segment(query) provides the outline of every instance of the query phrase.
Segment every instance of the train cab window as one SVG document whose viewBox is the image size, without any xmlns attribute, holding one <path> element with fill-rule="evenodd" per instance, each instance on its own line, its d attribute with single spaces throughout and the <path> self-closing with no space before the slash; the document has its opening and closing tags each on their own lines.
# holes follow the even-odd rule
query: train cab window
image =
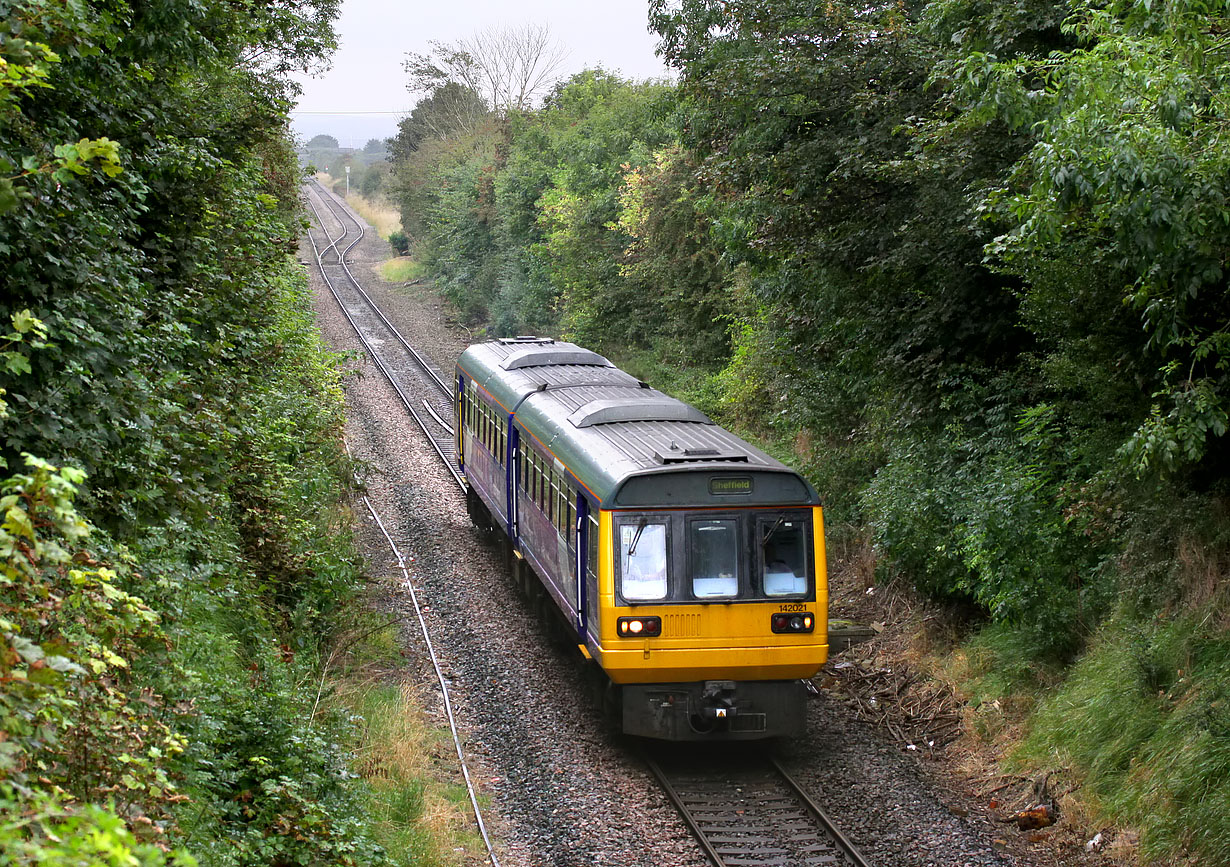
<svg viewBox="0 0 1230 867">
<path fill-rule="evenodd" d="M 653 523 L 641 518 L 640 521 L 624 523 L 620 527 L 620 559 L 621 593 L 624 599 L 630 602 L 656 601 L 665 599 L 668 591 L 667 568 L 668 557 L 667 546 L 667 523 Z"/>
<path fill-rule="evenodd" d="M 739 545 L 738 522 L 733 519 L 707 519 L 688 521 L 688 547 L 693 596 L 699 599 L 732 598 L 739 594 Z"/>
<path fill-rule="evenodd" d="M 600 542 L 600 523 L 595 513 L 592 510 L 589 514 L 589 524 L 586 535 L 586 545 L 587 549 L 586 562 L 587 576 L 592 576 L 592 582 L 596 583 L 599 566 L 598 562 Z M 590 509 L 596 508 L 591 504 Z"/>
<path fill-rule="evenodd" d="M 783 516 L 774 520 L 761 519 L 758 523 L 764 594 L 771 597 L 800 596 L 808 592 L 807 526 L 805 521 Z"/>
</svg>

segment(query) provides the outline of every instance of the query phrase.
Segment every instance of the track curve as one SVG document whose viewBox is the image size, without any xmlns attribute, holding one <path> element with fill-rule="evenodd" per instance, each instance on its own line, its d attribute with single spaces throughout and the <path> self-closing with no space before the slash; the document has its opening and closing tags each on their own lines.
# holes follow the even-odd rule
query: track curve
<svg viewBox="0 0 1230 867">
<path fill-rule="evenodd" d="M 452 415 L 452 387 L 432 361 L 413 347 L 398 331 L 364 290 L 349 268 L 345 256 L 365 237 L 365 228 L 334 195 L 313 181 L 305 198 L 317 224 L 309 230 L 309 238 L 323 279 L 373 362 L 392 385 L 404 407 L 427 437 L 433 449 L 441 459 L 460 488 L 464 489 L 464 481 L 457 467 L 454 429 L 448 420 Z"/>
</svg>

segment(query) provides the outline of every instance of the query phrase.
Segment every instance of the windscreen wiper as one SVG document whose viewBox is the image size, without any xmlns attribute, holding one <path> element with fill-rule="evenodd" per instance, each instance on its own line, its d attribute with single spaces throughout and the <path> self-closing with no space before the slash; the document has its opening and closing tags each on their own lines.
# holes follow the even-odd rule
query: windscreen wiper
<svg viewBox="0 0 1230 867">
<path fill-rule="evenodd" d="M 767 533 L 762 541 L 762 548 L 767 548 L 767 546 L 772 537 L 785 521 L 785 515 L 779 517 Z"/>
<path fill-rule="evenodd" d="M 643 532 L 647 525 L 647 519 L 642 518 L 638 524 L 633 538 L 628 550 L 628 556 L 630 557 L 635 556 L 636 547 Z"/>
</svg>

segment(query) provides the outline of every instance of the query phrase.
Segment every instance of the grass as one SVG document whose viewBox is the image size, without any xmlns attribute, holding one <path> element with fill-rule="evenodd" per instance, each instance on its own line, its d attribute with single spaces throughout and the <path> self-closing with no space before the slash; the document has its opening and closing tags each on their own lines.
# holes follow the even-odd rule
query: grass
<svg viewBox="0 0 1230 867">
<path fill-rule="evenodd" d="M 383 262 L 379 267 L 381 278 L 390 283 L 404 283 L 419 279 L 423 276 L 424 270 L 419 263 L 408 257 L 398 257 Z"/>
<path fill-rule="evenodd" d="M 389 672 L 394 664 L 405 665 L 398 651 L 394 626 L 372 632 L 350 651 L 349 669 L 337 685 L 336 700 L 361 721 L 354 750 L 357 772 L 366 780 L 371 794 L 368 808 L 377 841 L 390 856 L 390 862 L 418 867 L 454 867 L 483 852 L 481 839 L 474 833 L 467 792 L 454 782 L 456 762 L 450 735 L 429 725 L 422 709 L 424 701 L 409 685 L 390 681 Z"/>
<path fill-rule="evenodd" d="M 1135 618 L 1121 614 L 1103 628 L 1096 641 L 1068 675 L 1062 687 L 1042 701 L 1030 721 L 1031 731 L 1012 758 L 1018 766 L 1040 769 L 1068 768 L 1081 786 L 1081 799 L 1093 815 L 1139 828 L 1143 854 L 1150 858 L 1176 858 L 1186 851 L 1211 864 L 1230 864 L 1230 638 L 1195 615 L 1168 620 Z"/>
<path fill-rule="evenodd" d="M 347 204 L 368 222 L 382 239 L 388 240 L 391 233 L 402 229 L 399 212 L 381 200 L 368 199 L 352 191 L 346 198 Z"/>
</svg>

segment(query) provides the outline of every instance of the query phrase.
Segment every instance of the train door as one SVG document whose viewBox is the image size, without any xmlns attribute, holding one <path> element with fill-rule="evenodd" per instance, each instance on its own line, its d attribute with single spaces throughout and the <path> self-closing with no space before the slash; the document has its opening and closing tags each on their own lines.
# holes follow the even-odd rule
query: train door
<svg viewBox="0 0 1230 867">
<path fill-rule="evenodd" d="M 514 544 L 518 543 L 518 485 L 520 478 L 520 470 L 519 459 L 520 452 L 518 428 L 513 422 L 514 415 L 509 414 L 507 422 L 506 481 L 507 500 L 506 529 L 508 537 Z"/>
<path fill-rule="evenodd" d="M 455 419 L 456 441 L 456 459 L 458 467 L 464 473 L 464 428 L 466 405 L 466 399 L 465 378 L 459 374 L 456 381 Z"/>
<path fill-rule="evenodd" d="M 589 547 L 587 543 L 588 531 L 588 503 L 585 497 L 578 493 L 575 498 L 575 518 L 571 535 L 574 577 L 576 584 L 576 623 L 579 636 L 584 638 L 586 631 L 586 616 L 587 604 L 586 581 Z"/>
<path fill-rule="evenodd" d="M 550 487 L 549 491 L 551 516 L 556 529 L 556 546 L 554 568 L 559 576 L 560 588 L 570 603 L 571 610 L 575 615 L 579 602 L 574 574 L 576 565 L 575 548 L 575 533 L 573 529 L 574 495 L 568 482 L 569 474 L 559 459 L 554 459 L 549 473 Z"/>
</svg>

